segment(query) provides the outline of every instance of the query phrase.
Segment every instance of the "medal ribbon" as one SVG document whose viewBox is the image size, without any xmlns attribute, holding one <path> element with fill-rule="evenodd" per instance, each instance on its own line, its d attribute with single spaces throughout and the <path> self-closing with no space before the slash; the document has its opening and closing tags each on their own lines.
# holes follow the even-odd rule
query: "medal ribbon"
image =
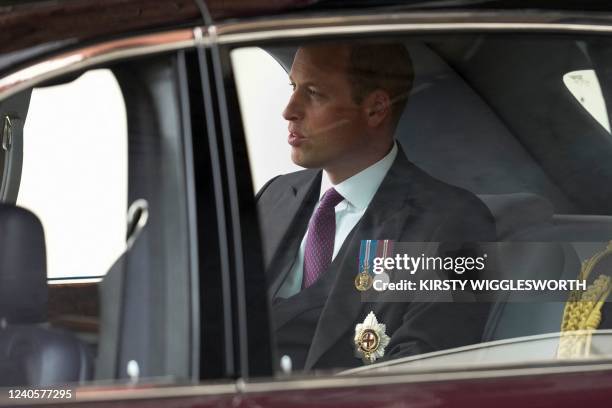
<svg viewBox="0 0 612 408">
<path fill-rule="evenodd" d="M 377 244 L 377 240 L 362 240 L 360 246 L 360 252 L 358 270 L 358 274 L 364 271 L 369 274 L 370 272 L 370 268 L 373 264 L 373 260 L 376 254 Z"/>
<path fill-rule="evenodd" d="M 393 240 L 383 240 L 381 245 L 378 240 L 362 240 L 360 246 L 360 250 L 358 270 L 358 275 L 364 272 L 368 273 L 372 278 L 374 274 L 371 270 L 373 263 L 373 259 L 376 257 L 386 258 L 393 253 Z"/>
<path fill-rule="evenodd" d="M 393 253 L 393 241 L 391 240 L 383 240 L 382 245 L 378 245 L 378 248 L 377 257 L 386 258 L 387 258 L 389 254 Z"/>
</svg>

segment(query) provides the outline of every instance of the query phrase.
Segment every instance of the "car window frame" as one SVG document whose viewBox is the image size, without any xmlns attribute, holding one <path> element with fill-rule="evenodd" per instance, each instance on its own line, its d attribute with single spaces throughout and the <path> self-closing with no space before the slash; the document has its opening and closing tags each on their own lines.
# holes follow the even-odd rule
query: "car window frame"
<svg viewBox="0 0 612 408">
<path fill-rule="evenodd" d="M 228 261 L 227 272 L 223 272 L 224 279 L 231 282 L 231 286 L 223 288 L 226 293 L 225 299 L 231 298 L 231 314 L 225 317 L 226 339 L 230 339 L 234 354 L 231 360 L 227 359 L 228 373 L 239 378 L 270 377 L 274 373 L 270 323 L 268 316 L 268 303 L 262 256 L 259 250 L 253 244 L 253 237 L 259 237 L 259 228 L 254 197 L 240 194 L 246 189 L 252 191 L 252 187 L 242 120 L 232 115 L 228 111 L 239 109 L 236 88 L 226 88 L 227 79 L 233 79 L 229 56 L 220 49 L 213 31 L 209 29 L 207 38 L 199 34 L 203 40 L 198 45 L 198 55 L 202 74 L 207 116 L 215 119 L 207 121 L 210 149 L 219 153 L 218 157 L 211 156 L 215 174 L 222 180 L 222 185 L 214 186 L 218 192 L 222 190 L 223 203 L 217 203 L 217 207 L 226 220 L 224 235 L 228 242 L 227 255 Z"/>
</svg>

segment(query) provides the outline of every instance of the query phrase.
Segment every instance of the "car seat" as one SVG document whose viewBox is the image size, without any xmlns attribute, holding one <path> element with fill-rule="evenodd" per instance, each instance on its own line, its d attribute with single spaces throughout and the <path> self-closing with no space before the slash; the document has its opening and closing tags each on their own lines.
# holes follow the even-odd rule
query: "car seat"
<svg viewBox="0 0 612 408">
<path fill-rule="evenodd" d="M 0 386 L 8 387 L 15 386 L 39 386 L 60 385 L 86 381 L 92 377 L 93 368 L 90 350 L 77 338 L 69 332 L 51 328 L 47 321 L 48 291 L 47 287 L 45 239 L 42 225 L 38 218 L 28 210 L 10 204 L 0 204 L 0 286 Z"/>
</svg>

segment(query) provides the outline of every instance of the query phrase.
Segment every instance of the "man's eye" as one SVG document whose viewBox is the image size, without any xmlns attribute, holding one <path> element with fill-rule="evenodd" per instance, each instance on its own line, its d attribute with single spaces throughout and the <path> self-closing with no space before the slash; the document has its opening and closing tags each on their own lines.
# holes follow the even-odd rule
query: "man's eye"
<svg viewBox="0 0 612 408">
<path fill-rule="evenodd" d="M 316 90 L 312 89 L 308 89 L 308 94 L 312 96 L 316 96 L 320 95 Z"/>
<path fill-rule="evenodd" d="M 296 87 L 295 83 L 289 83 L 289 84 L 293 91 L 295 91 Z"/>
</svg>

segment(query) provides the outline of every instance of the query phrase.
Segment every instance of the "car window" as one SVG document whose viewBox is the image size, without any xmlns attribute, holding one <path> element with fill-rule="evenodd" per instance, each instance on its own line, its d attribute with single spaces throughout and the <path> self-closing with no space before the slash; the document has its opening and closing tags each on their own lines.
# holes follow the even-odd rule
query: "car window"
<svg viewBox="0 0 612 408">
<path fill-rule="evenodd" d="M 398 364 L 398 370 L 437 364 L 470 363 L 483 344 L 533 336 L 549 336 L 480 354 L 481 362 L 507 362 L 584 356 L 588 347 L 572 349 L 571 344 L 589 344 L 587 339 L 563 341 L 559 347 L 559 334 L 587 327 L 571 318 L 590 292 L 608 280 L 600 267 L 585 268 L 607 258 L 607 243 L 612 237 L 612 216 L 600 188 L 612 174 L 604 87 L 605 67 L 594 63 L 600 55 L 589 39 L 490 34 L 452 36 L 394 37 L 271 44 L 232 49 L 231 54 L 259 216 L 278 371 L 308 372 Z M 607 310 L 605 288 L 599 305 L 589 311 Z M 529 323 L 516 322 L 516 316 L 531 316 Z M 605 319 L 599 319 L 595 328 L 606 329 Z"/>
<path fill-rule="evenodd" d="M 587 112 L 603 127 L 610 133 L 610 126 L 605 102 L 601 90 L 600 84 L 594 70 L 581 70 L 566 73 L 563 77 L 563 81 L 569 90 L 580 103 Z"/>
<path fill-rule="evenodd" d="M 36 213 L 42 221 L 46 236 L 48 277 L 56 278 L 103 276 L 125 249 L 127 216 L 127 124 L 124 100 L 117 81 L 109 69 L 90 71 L 67 83 L 33 89 L 28 114 L 24 128 L 23 166 L 17 204 Z"/>
<path fill-rule="evenodd" d="M 199 307 L 192 284 L 198 287 L 196 251 L 187 211 L 195 202 L 188 200 L 194 181 L 186 176 L 193 158 L 189 128 L 201 133 L 202 128 L 190 124 L 189 101 L 201 107 L 201 93 L 191 94 L 189 85 L 199 91 L 197 60 L 192 52 L 169 52 L 116 61 L 95 69 L 50 75 L 46 81 L 13 97 L 30 102 L 18 111 L 0 102 L 2 114 L 25 119 L 21 176 L 7 181 L 19 186 L 16 203 L 0 203 L 0 229 L 10 232 L 3 236 L 0 275 L 0 319 L 3 327 L 2 344 L 19 343 L 18 352 L 6 351 L 0 380 L 0 386 L 39 386 L 55 384 L 86 384 L 94 382 L 173 383 L 199 377 L 195 354 L 199 344 L 193 337 L 200 325 L 193 317 Z M 215 227 L 209 227 L 200 240 L 217 239 Z M 200 202 L 208 206 L 215 195 L 203 190 Z M 206 259 L 216 263 L 218 255 L 214 249 L 206 251 Z M 209 163 L 205 157 L 198 171 L 205 171 Z M 209 371 L 216 370 L 211 359 Z"/>
</svg>

